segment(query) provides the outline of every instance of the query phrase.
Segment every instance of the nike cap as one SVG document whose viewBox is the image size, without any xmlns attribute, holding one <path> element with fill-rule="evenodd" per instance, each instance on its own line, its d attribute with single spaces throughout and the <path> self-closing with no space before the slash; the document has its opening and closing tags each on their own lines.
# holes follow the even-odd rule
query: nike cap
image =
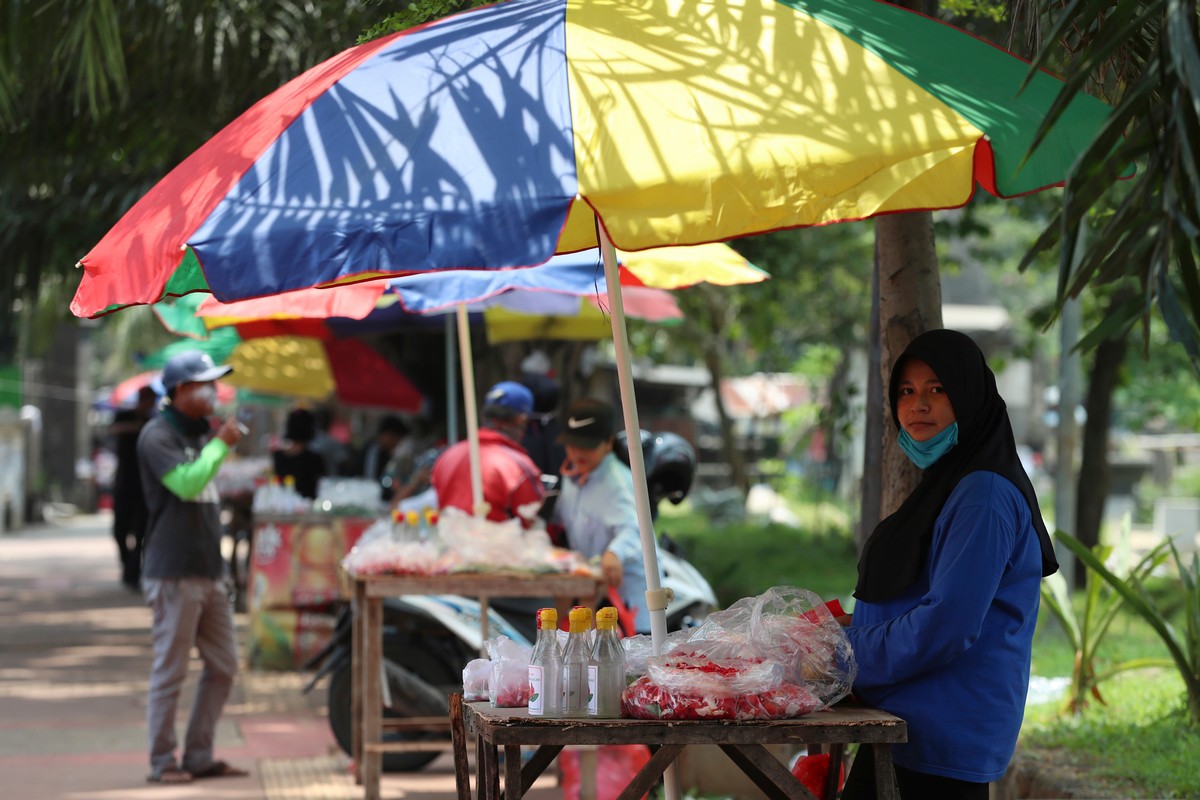
<svg viewBox="0 0 1200 800">
<path fill-rule="evenodd" d="M 582 398 L 570 403 L 563 423 L 562 432 L 558 438 L 559 443 L 586 448 L 594 448 L 614 435 L 615 412 L 613 406 L 606 402 L 592 398 Z"/>
</svg>

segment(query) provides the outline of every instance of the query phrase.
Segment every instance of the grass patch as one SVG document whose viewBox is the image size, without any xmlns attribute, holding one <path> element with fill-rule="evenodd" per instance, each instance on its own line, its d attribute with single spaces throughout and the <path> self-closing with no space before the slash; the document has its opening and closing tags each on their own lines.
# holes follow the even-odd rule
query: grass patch
<svg viewBox="0 0 1200 800">
<path fill-rule="evenodd" d="M 1061 700 L 1028 708 L 1021 735 L 1021 748 L 1058 761 L 1071 763 L 1108 786 L 1118 796 L 1132 798 L 1200 798 L 1196 777 L 1196 757 L 1200 750 L 1200 732 L 1186 727 L 1183 681 L 1174 670 L 1144 670 L 1119 675 L 1100 686 L 1108 705 L 1095 704 L 1078 718 L 1061 713 Z"/>
</svg>

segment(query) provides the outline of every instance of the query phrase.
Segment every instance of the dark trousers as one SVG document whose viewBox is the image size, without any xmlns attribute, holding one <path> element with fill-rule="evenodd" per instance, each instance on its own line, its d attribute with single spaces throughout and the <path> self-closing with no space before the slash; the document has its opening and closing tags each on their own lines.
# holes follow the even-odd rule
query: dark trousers
<svg viewBox="0 0 1200 800">
<path fill-rule="evenodd" d="M 895 770 L 898 793 L 901 800 L 979 800 L 988 800 L 990 784 L 971 782 L 913 771 L 896 765 Z M 875 768 L 872 748 L 860 746 L 842 792 L 840 800 L 873 800 L 876 796 Z"/>
<path fill-rule="evenodd" d="M 139 498 L 135 499 L 124 498 L 114 493 L 114 508 L 113 535 L 117 545 L 122 571 L 122 582 L 132 588 L 138 588 L 140 584 L 143 546 L 147 521 L 147 512 L 143 501 Z"/>
</svg>

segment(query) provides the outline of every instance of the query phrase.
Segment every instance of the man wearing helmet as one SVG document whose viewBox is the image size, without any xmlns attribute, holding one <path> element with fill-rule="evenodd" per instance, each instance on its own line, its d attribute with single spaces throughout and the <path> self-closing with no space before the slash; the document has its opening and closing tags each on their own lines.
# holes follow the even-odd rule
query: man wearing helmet
<svg viewBox="0 0 1200 800">
<path fill-rule="evenodd" d="M 489 520 L 500 522 L 515 518 L 528 528 L 536 517 L 544 499 L 545 494 L 540 471 L 520 444 L 529 415 L 533 409 L 533 395 L 528 388 L 514 381 L 502 381 L 487 390 L 481 414 L 484 426 L 479 432 L 478 439 L 483 501 L 487 507 L 485 515 Z M 443 451 L 433 464 L 431 482 L 436 492 L 439 508 L 454 507 L 469 514 L 474 513 L 469 444 L 462 440 Z"/>
<path fill-rule="evenodd" d="M 563 480 L 554 514 L 556 522 L 564 529 L 569 547 L 589 559 L 599 557 L 602 573 L 609 586 L 617 591 L 626 606 L 635 613 L 635 630 L 644 633 L 650 632 L 650 618 L 645 596 L 647 585 L 636 508 L 632 475 L 629 469 L 613 452 L 615 414 L 611 404 L 591 398 L 575 400 L 569 407 L 559 440 L 565 445 L 567 457 L 562 469 Z"/>
<path fill-rule="evenodd" d="M 211 358 L 197 349 L 177 354 L 166 363 L 161 379 L 168 396 L 162 412 L 147 423 L 138 438 L 137 451 L 148 516 L 144 553 L 143 590 L 153 612 L 152 633 L 154 655 L 148 694 L 147 713 L 151 782 L 186 783 L 196 778 L 244 775 L 248 773 L 213 758 L 214 731 L 235 678 L 237 664 L 236 637 L 230 599 L 225 580 L 226 568 L 220 549 L 222 528 L 219 517 L 219 499 L 212 480 L 231 448 L 240 440 L 242 432 L 233 416 L 222 424 L 213 437 L 208 420 L 216 404 L 216 380 L 232 370 L 227 366 L 215 366 Z M 204 665 L 183 744 L 182 759 L 176 762 L 175 716 L 192 646 L 196 646 Z"/>
</svg>

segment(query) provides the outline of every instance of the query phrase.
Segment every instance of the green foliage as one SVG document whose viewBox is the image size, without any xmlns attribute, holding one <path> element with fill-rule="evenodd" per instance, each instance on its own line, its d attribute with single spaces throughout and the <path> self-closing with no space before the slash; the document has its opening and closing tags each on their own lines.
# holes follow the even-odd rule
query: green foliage
<svg viewBox="0 0 1200 800">
<path fill-rule="evenodd" d="M 494 0 L 416 0 L 402 10 L 388 15 L 381 21 L 370 27 L 359 39 L 360 43 L 372 40 L 466 10 L 494 4 Z"/>
<path fill-rule="evenodd" d="M 32 335 L 53 322 L 70 319 L 66 301 L 80 280 L 73 266 L 145 191 L 240 112 L 310 66 L 353 44 L 355 35 L 382 13 L 378 7 L 368 10 L 366 0 L 296 4 L 290 0 L 181 0 L 169 3 L 149 3 L 138 0 L 20 0 L 6 4 L 0 23 L 0 164 L 0 246 L 5 254 L 0 274 L 0 361 L 15 351 L 16 309 L 49 308 L 55 318 L 25 323 Z"/>
<path fill-rule="evenodd" d="M 1045 67 L 1063 52 L 1070 54 L 1064 86 L 1038 135 L 1052 127 L 1075 96 L 1089 91 L 1116 99 L 1109 121 L 1076 160 L 1063 193 L 1063 208 L 1049 223 L 1028 257 L 1060 246 L 1059 298 L 1078 295 L 1085 286 L 1107 285 L 1133 276 L 1141 288 L 1130 303 L 1100 322 L 1087 337 L 1093 342 L 1129 329 L 1157 303 L 1174 339 L 1184 344 L 1193 363 L 1200 359 L 1200 271 L 1197 266 L 1196 233 L 1200 228 L 1200 86 L 1200 41 L 1197 37 L 1197 4 L 1160 0 L 1114 3 L 1072 2 L 1041 4 L 1054 15 L 1033 68 Z M 1076 266 L 1077 233 L 1094 208 L 1112 208 L 1095 236 L 1084 245 L 1083 257 Z M 1139 175 L 1130 181 L 1115 182 L 1136 163 Z"/>
<path fill-rule="evenodd" d="M 1086 547 L 1069 535 L 1059 531 L 1056 535 L 1088 569 L 1097 573 L 1124 599 L 1130 609 L 1139 615 L 1150 625 L 1166 647 L 1183 681 L 1186 692 L 1189 725 L 1200 728 L 1200 554 L 1193 554 L 1190 564 L 1186 564 L 1171 540 L 1167 539 L 1151 551 L 1147 557 L 1169 550 L 1179 574 L 1179 592 L 1182 601 L 1183 631 L 1178 631 L 1172 623 L 1170 612 L 1149 592 L 1145 580 L 1134 573 L 1124 579 L 1114 574 Z"/>
<path fill-rule="evenodd" d="M 1092 570 L 1087 573 L 1081 611 L 1077 612 L 1065 578 L 1061 571 L 1044 579 L 1040 590 L 1044 604 L 1060 623 L 1074 655 L 1067 710 L 1078 716 L 1088 707 L 1088 695 L 1105 704 L 1099 689 L 1100 683 L 1123 671 L 1171 665 L 1170 661 L 1152 658 L 1140 658 L 1120 663 L 1098 674 L 1096 670 L 1097 654 L 1125 598 L 1113 590 Z M 1127 577 L 1144 580 L 1166 560 L 1166 554 L 1159 551 L 1148 554 L 1129 570 Z M 1112 546 L 1098 545 L 1091 550 L 1100 562 L 1105 562 L 1112 553 Z"/>
</svg>

